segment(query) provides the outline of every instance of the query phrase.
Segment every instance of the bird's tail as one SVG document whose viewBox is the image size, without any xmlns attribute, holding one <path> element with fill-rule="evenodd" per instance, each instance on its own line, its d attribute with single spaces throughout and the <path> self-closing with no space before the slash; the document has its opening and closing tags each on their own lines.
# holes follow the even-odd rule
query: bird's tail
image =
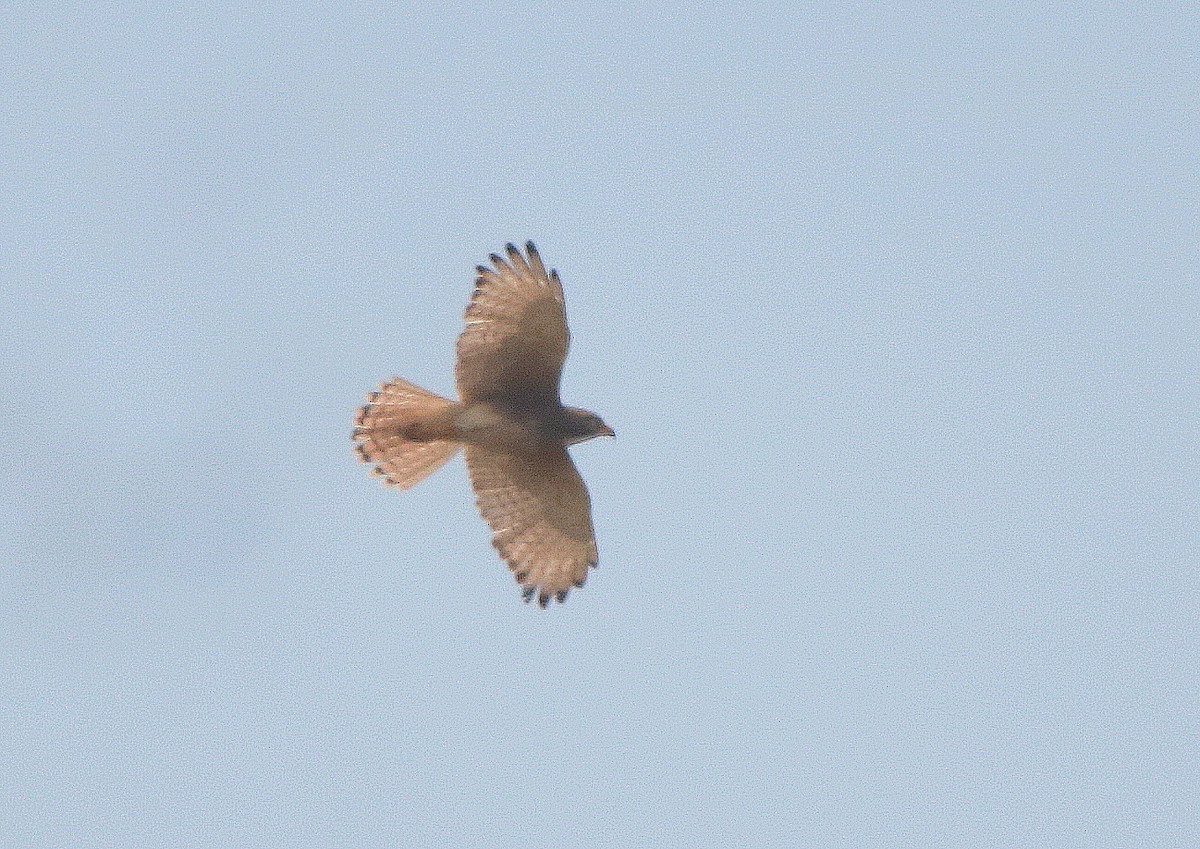
<svg viewBox="0 0 1200 849">
<path fill-rule="evenodd" d="M 355 442 L 355 449 L 362 461 L 373 466 L 372 472 L 388 483 L 407 490 L 443 465 L 459 447 L 454 422 L 455 403 L 399 378 L 394 378 L 367 396 L 367 403 L 357 413 L 352 437 Z"/>
</svg>

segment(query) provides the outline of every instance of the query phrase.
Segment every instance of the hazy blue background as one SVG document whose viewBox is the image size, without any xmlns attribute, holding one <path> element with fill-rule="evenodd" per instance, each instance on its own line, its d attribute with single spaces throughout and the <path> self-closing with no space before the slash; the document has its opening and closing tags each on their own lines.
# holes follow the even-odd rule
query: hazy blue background
<svg viewBox="0 0 1200 849">
<path fill-rule="evenodd" d="M 9 5 L 0 39 L 0 439 L 0 846 L 23 847 L 1186 847 L 1200 830 L 1200 539 L 1200 391 L 1200 14 L 1193 3 L 791 4 L 239 4 Z M 574 336 L 563 396 L 602 413 L 620 436 L 574 450 L 592 492 L 602 566 L 564 606 L 530 608 L 491 549 L 458 460 L 409 494 L 380 488 L 350 453 L 350 420 L 365 391 L 392 373 L 450 391 L 453 345 L 477 264 L 506 241 L 532 238 L 563 275 Z"/>
</svg>

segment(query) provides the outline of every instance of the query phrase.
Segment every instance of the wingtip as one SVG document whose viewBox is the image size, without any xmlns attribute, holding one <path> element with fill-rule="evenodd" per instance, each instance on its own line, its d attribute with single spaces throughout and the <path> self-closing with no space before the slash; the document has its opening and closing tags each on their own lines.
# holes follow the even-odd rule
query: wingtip
<svg viewBox="0 0 1200 849">
<path fill-rule="evenodd" d="M 543 591 L 539 591 L 537 585 L 532 585 L 522 588 L 522 597 L 524 602 L 529 603 L 535 601 L 541 609 L 546 609 L 552 600 L 563 603 L 567 596 L 570 588 L 565 589 L 554 592 Z"/>
</svg>

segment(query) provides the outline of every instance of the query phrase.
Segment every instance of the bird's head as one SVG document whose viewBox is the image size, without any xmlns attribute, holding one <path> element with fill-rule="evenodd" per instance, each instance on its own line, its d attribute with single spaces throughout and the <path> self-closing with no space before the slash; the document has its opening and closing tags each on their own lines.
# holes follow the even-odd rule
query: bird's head
<svg viewBox="0 0 1200 849">
<path fill-rule="evenodd" d="M 564 443 L 568 445 L 579 443 L 600 436 L 615 437 L 615 432 L 596 414 L 580 408 L 564 407 L 563 434 Z"/>
</svg>

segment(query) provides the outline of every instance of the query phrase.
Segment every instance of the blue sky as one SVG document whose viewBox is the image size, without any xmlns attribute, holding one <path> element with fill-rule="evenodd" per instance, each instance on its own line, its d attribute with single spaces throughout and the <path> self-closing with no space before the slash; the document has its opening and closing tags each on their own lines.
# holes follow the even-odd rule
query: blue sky
<svg viewBox="0 0 1200 849">
<path fill-rule="evenodd" d="M 7 847 L 467 846 L 1177 847 L 1197 834 L 1198 596 L 1200 229 L 1200 16 L 1191 4 L 657 4 L 192 4 L 10 9 L 0 39 L 0 398 L 0 597 L 0 843 Z M 573 337 L 563 398 L 601 413 L 620 435 L 572 450 L 591 490 L 602 565 L 562 607 L 530 608 L 491 548 L 458 459 L 407 494 L 378 487 L 350 452 L 350 420 L 365 391 L 395 373 L 443 393 L 452 390 L 452 349 L 477 263 L 507 242 L 532 238 L 563 277 Z"/>
</svg>

